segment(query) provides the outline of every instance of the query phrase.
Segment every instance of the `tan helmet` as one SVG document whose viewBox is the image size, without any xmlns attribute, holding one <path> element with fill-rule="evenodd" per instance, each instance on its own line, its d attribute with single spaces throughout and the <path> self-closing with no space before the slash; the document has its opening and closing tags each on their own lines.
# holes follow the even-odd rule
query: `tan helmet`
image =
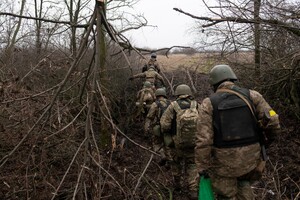
<svg viewBox="0 0 300 200">
<path fill-rule="evenodd" d="M 149 70 L 155 70 L 155 66 L 154 65 L 150 65 L 148 69 Z"/>
<path fill-rule="evenodd" d="M 211 70 L 209 74 L 209 82 L 211 85 L 215 85 L 224 81 L 229 80 L 237 80 L 237 78 L 235 74 L 231 68 L 227 65 L 215 65 Z"/>
<path fill-rule="evenodd" d="M 179 84 L 175 90 L 175 94 L 176 96 L 183 95 L 192 95 L 192 93 L 191 89 L 188 85 L 184 84 L 181 84 L 180 86 Z"/>
<path fill-rule="evenodd" d="M 155 96 L 158 97 L 158 96 L 162 96 L 166 97 L 166 90 L 162 88 L 158 88 L 155 92 Z"/>
</svg>

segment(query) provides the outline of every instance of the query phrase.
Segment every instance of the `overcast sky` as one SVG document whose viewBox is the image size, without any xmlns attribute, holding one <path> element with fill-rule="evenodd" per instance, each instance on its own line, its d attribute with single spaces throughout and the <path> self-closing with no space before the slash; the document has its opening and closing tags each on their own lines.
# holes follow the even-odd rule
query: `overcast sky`
<svg viewBox="0 0 300 200">
<path fill-rule="evenodd" d="M 204 6 L 201 6 L 201 0 L 140 0 L 140 2 L 134 6 L 136 12 L 144 15 L 147 20 L 149 25 L 158 26 L 156 27 L 146 27 L 136 31 L 131 31 L 131 33 L 126 35 L 131 41 L 135 46 L 139 47 L 158 48 L 169 47 L 177 45 L 184 46 L 192 46 L 196 36 L 191 33 L 192 26 L 195 26 L 195 20 L 185 15 L 173 10 L 174 7 L 179 8 L 185 11 L 193 14 L 199 16 L 201 15 L 201 10 Z"/>
</svg>

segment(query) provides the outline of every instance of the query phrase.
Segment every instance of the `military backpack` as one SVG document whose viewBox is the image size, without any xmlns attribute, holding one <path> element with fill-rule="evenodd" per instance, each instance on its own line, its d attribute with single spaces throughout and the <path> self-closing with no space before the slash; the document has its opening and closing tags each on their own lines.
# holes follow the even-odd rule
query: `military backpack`
<svg viewBox="0 0 300 200">
<path fill-rule="evenodd" d="M 145 89 L 142 91 L 141 98 L 142 102 L 147 102 L 145 103 L 149 102 L 153 102 L 154 100 L 154 95 L 152 89 L 148 88 L 150 89 Z"/>
<path fill-rule="evenodd" d="M 173 136 L 174 144 L 175 144 L 175 148 L 182 149 L 190 148 L 194 148 L 195 144 L 195 137 L 197 130 L 197 122 L 198 118 L 197 101 L 193 100 L 189 102 L 189 104 L 190 105 L 185 105 L 185 103 L 188 103 L 187 101 L 183 101 L 178 103 L 178 101 L 174 101 L 174 109 L 176 113 L 176 135 Z"/>
</svg>

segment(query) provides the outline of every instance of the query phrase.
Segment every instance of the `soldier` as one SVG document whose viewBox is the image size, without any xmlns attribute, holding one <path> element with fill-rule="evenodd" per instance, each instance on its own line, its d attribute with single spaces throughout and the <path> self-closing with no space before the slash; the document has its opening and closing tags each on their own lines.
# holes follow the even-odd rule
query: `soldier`
<svg viewBox="0 0 300 200">
<path fill-rule="evenodd" d="M 213 190 L 219 199 L 241 199 L 254 200 L 254 195 L 250 185 L 252 181 L 256 181 L 261 174 L 265 163 L 261 157 L 261 153 L 264 148 L 260 142 L 263 134 L 259 130 L 257 121 L 261 122 L 261 127 L 264 131 L 270 143 L 280 131 L 280 126 L 278 116 L 262 96 L 261 94 L 256 91 L 238 87 L 234 83 L 237 79 L 236 75 L 228 65 L 215 65 L 209 73 L 210 83 L 214 89 L 214 94 L 208 98 L 204 99 L 199 109 L 199 113 L 198 130 L 196 135 L 195 160 L 199 174 L 208 176 L 211 178 Z"/>
<path fill-rule="evenodd" d="M 160 72 L 160 68 L 159 63 L 158 63 L 156 58 L 157 58 L 156 54 L 154 52 L 153 54 L 152 52 L 151 57 L 147 64 L 145 64 L 142 70 L 142 72 L 148 71 L 147 70 L 151 67 L 149 66 L 154 66 L 154 68 L 159 74 Z"/>
<path fill-rule="evenodd" d="M 156 99 L 155 95 L 154 90 L 151 83 L 149 81 L 145 81 L 142 89 L 138 91 L 137 96 L 137 100 L 136 104 L 138 107 L 138 116 L 141 112 L 142 113 L 145 115 L 146 115 L 151 105 L 155 100 Z"/>
<path fill-rule="evenodd" d="M 152 140 L 153 150 L 161 155 L 162 160 L 161 158 L 160 164 L 163 165 L 170 158 L 168 157 L 167 159 L 167 154 L 168 154 L 167 150 L 165 147 L 163 139 L 163 133 L 161 132 L 160 119 L 162 115 L 166 109 L 170 104 L 170 101 L 167 99 L 166 90 L 162 88 L 160 88 L 155 91 L 156 100 L 151 106 L 147 115 L 145 122 L 144 129 L 146 134 L 150 132 L 152 136 Z"/>
<path fill-rule="evenodd" d="M 198 104 L 193 98 L 190 86 L 183 84 L 177 86 L 175 90 L 176 100 L 172 102 L 162 116 L 160 122 L 161 126 L 161 130 L 165 133 L 164 137 L 165 145 L 171 147 L 172 147 L 172 155 L 174 162 L 174 166 L 171 165 L 174 175 L 175 187 L 183 187 L 184 183 L 187 182 L 186 184 L 188 189 L 190 199 L 197 199 L 197 182 L 196 182 L 198 174 L 195 164 L 194 159 L 194 152 L 195 142 L 194 140 L 197 129 L 196 125 L 198 117 L 198 112 L 197 110 Z"/>
<path fill-rule="evenodd" d="M 136 78 L 145 78 L 145 81 L 149 81 L 152 85 L 159 88 L 159 86 L 163 86 L 165 85 L 164 82 L 163 77 L 155 71 L 154 66 L 150 66 L 148 70 L 144 72 L 137 74 L 129 78 L 129 80 L 132 80 Z M 160 82 L 160 83 L 157 81 L 158 79 Z"/>
</svg>

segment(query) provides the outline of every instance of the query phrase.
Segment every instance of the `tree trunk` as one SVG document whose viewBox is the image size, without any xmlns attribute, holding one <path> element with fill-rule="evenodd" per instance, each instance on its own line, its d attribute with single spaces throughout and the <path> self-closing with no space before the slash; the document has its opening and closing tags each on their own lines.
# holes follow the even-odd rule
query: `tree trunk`
<svg viewBox="0 0 300 200">
<path fill-rule="evenodd" d="M 6 50 L 6 57 L 4 62 L 5 62 L 9 61 L 11 57 L 14 50 L 16 41 L 17 39 L 17 35 L 19 32 L 21 26 L 22 20 L 22 18 L 18 18 L 20 19 L 18 20 L 16 28 Z M 23 15 L 24 10 L 25 6 L 26 0 L 22 0 L 21 4 L 20 13 L 19 15 Z"/>
<path fill-rule="evenodd" d="M 42 24 L 41 20 L 37 20 L 35 21 L 36 27 L 36 40 L 35 42 L 36 52 L 38 56 L 37 55 L 37 59 L 41 52 L 42 43 L 41 40 L 41 28 Z M 35 16 L 36 18 L 40 18 L 42 17 L 43 1 L 44 0 L 40 0 L 40 4 L 38 9 L 38 5 L 37 0 L 34 1 L 35 5 Z"/>
<path fill-rule="evenodd" d="M 258 76 L 260 73 L 261 63 L 261 59 L 260 42 L 260 16 L 259 18 L 261 4 L 261 0 L 254 0 L 254 18 L 255 22 L 254 27 L 254 37 L 255 53 L 254 57 L 255 65 L 255 72 Z"/>
</svg>

